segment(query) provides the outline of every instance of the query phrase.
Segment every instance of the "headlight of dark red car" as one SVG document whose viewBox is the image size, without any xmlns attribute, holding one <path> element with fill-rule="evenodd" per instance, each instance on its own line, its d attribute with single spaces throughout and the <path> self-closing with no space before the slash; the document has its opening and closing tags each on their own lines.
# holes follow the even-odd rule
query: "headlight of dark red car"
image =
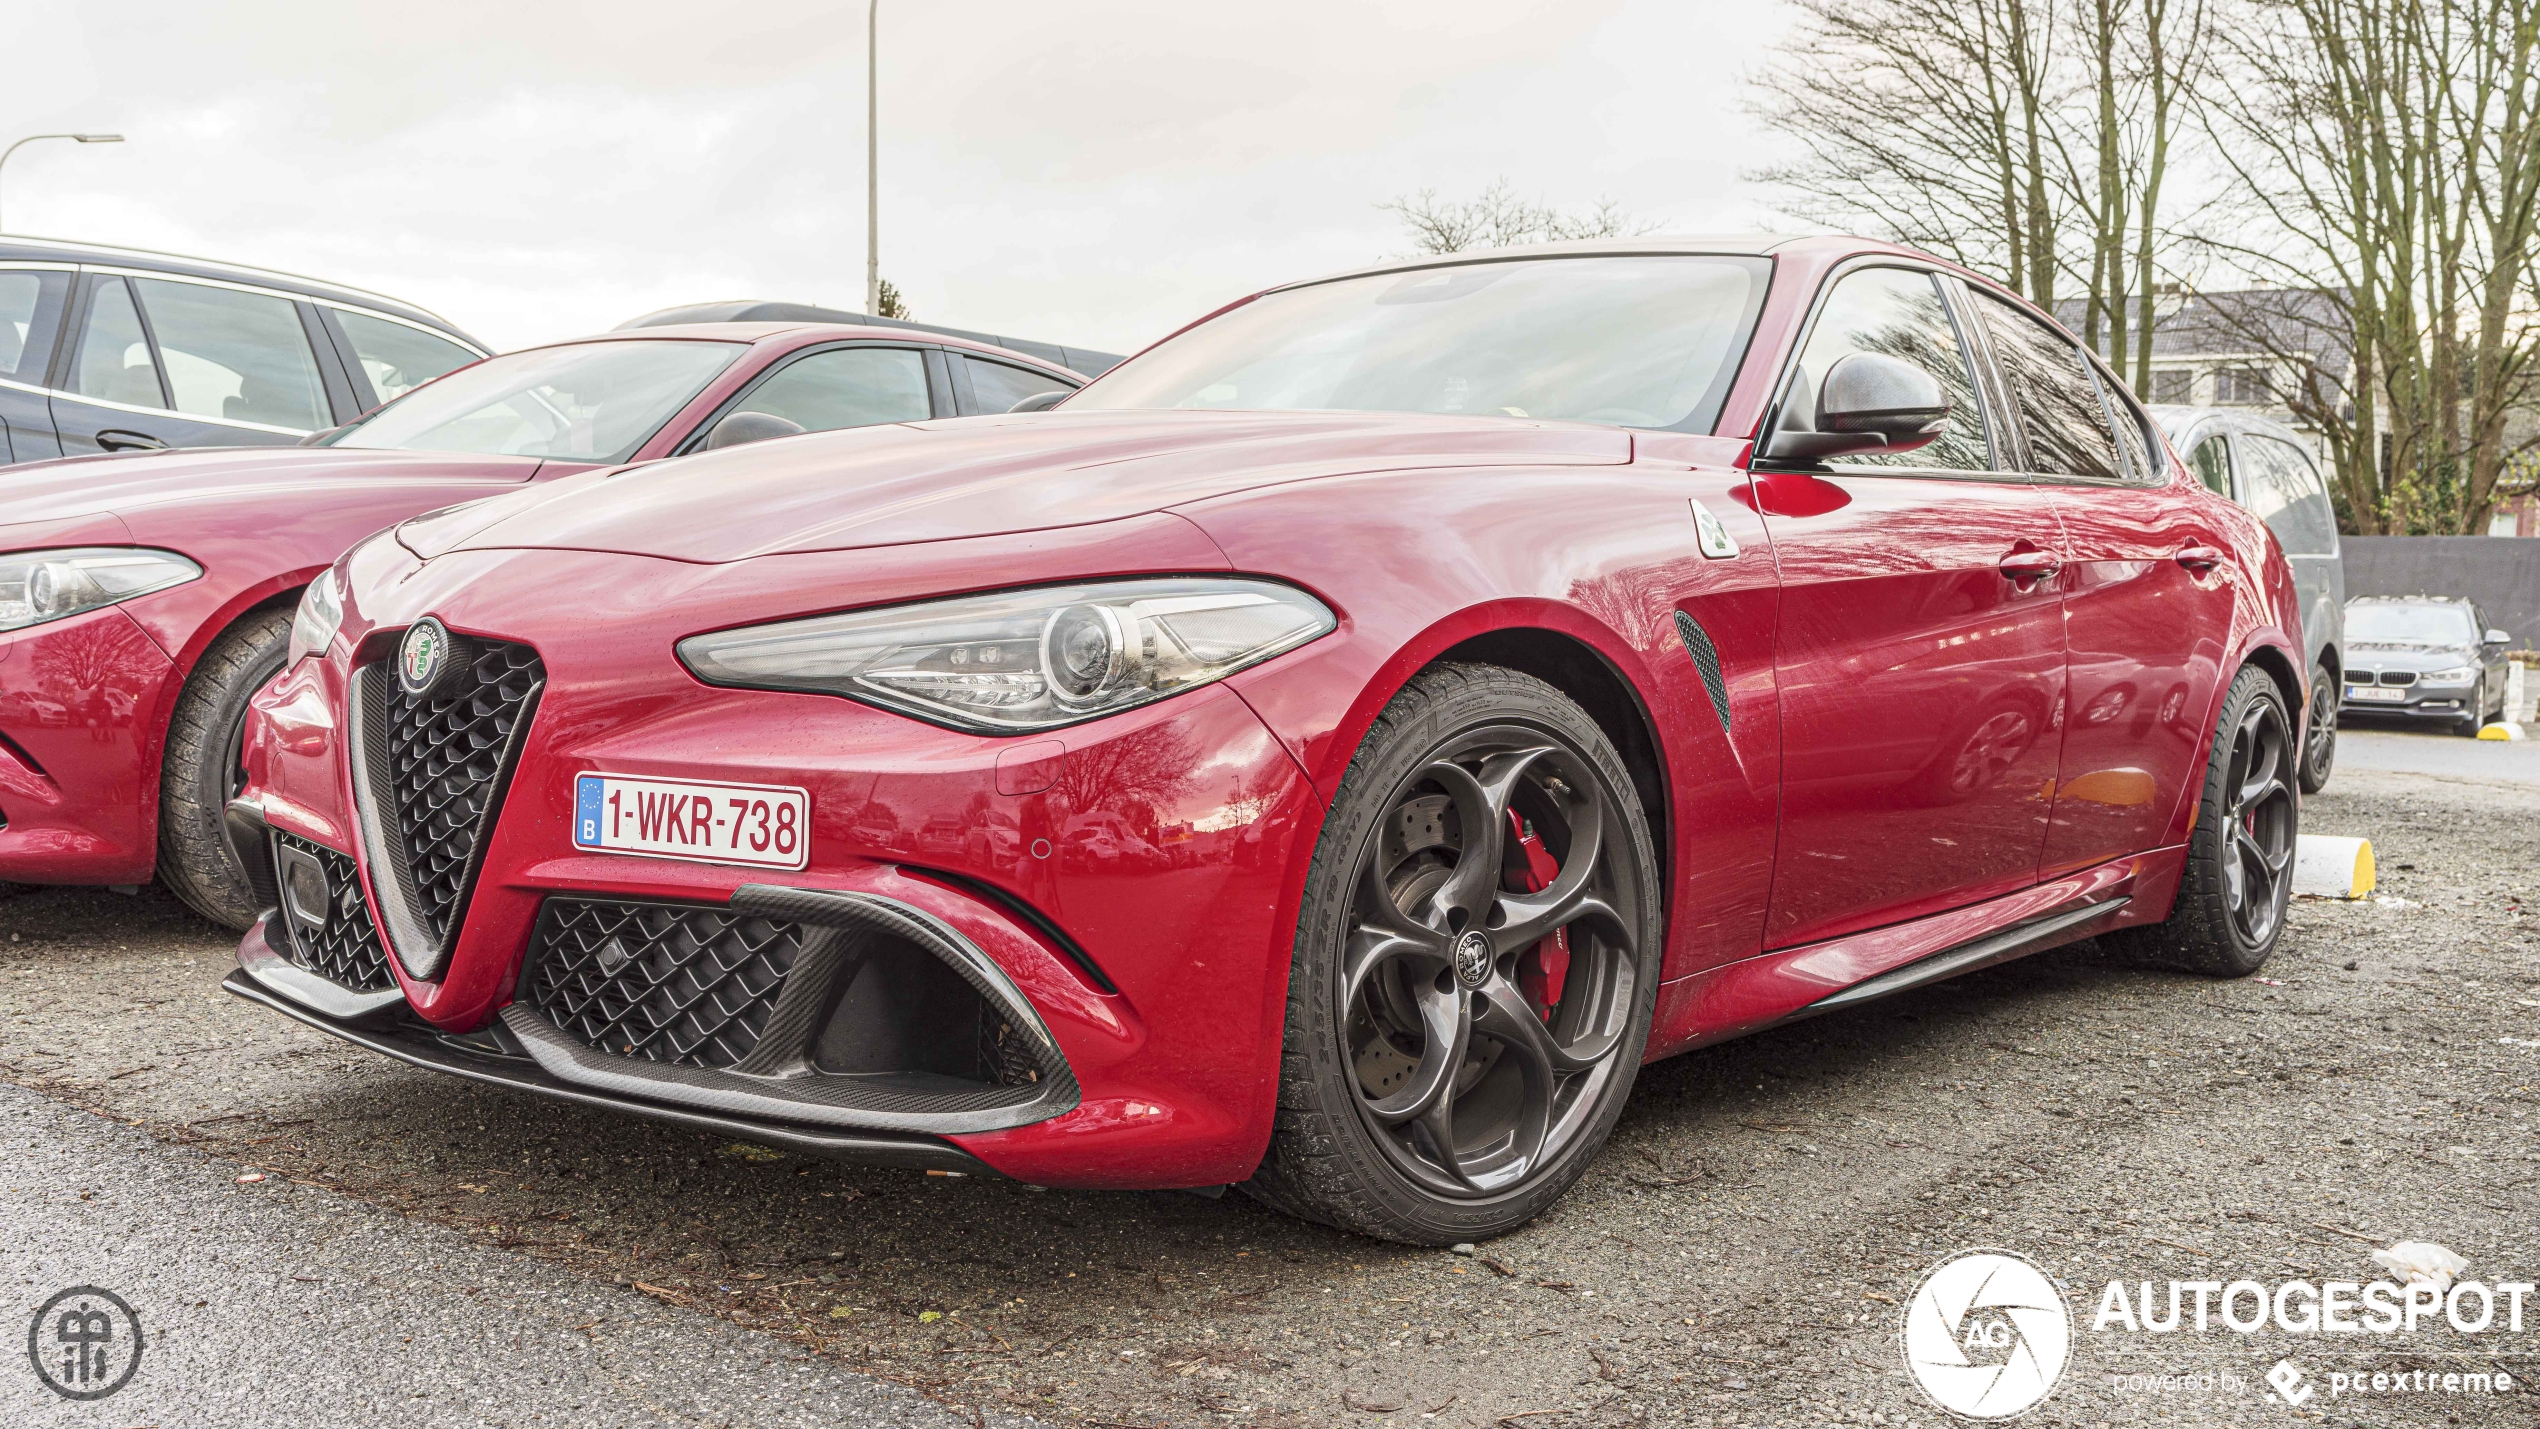
<svg viewBox="0 0 2540 1429">
<path fill-rule="evenodd" d="M 1333 612 L 1304 591 L 1269 581 L 1221 578 L 1160 578 L 1029 589 L 787 621 L 688 637 L 676 647 L 685 666 L 709 685 L 832 693 L 959 728 L 988 733 L 1026 732 L 1059 727 L 1125 710 L 1195 688 L 1309 642 L 1337 628 Z"/>
<path fill-rule="evenodd" d="M 134 548 L 96 547 L 47 550 L 0 555 L 0 631 L 14 630 L 72 616 L 199 578 L 203 568 L 185 557 L 172 552 Z"/>
</svg>

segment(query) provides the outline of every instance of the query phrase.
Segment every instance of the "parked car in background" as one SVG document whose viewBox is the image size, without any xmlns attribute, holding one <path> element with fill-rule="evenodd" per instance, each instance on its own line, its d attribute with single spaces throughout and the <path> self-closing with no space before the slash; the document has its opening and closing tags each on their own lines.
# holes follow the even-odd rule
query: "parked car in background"
<svg viewBox="0 0 2540 1429">
<path fill-rule="evenodd" d="M 359 1044 L 450 1073 L 803 1151 L 1076 1187 L 1245 1186 L 1271 1205 L 1370 1235 L 1439 1246 L 1505 1232 L 1546 1208 L 1597 1155 L 1643 1061 L 2103 933 L 2147 959 L 2227 977 L 2262 966 L 2283 929 L 2294 844 L 2302 654 L 2290 570 L 2259 520 L 2191 480 L 2122 386 L 2065 330 L 1996 283 L 1909 250 L 1856 238 L 1617 241 L 1411 260 L 1258 293 L 1176 333 L 1041 414 L 811 435 L 521 491 L 370 537 L 312 589 L 288 670 L 259 695 L 231 830 L 265 909 L 226 987 Z"/>
<path fill-rule="evenodd" d="M 2352 652 L 2343 687 L 2342 711 L 2347 714 L 2398 717 L 2445 724 L 2461 735 L 2473 736 L 2502 709 L 2506 698 L 2509 632 L 2489 627 L 2483 611 L 2468 600 L 2430 596 L 2354 598 L 2345 608 L 2345 628 Z"/>
<path fill-rule="evenodd" d="M 948 336 L 1024 353 L 1093 378 L 1121 361 L 1121 355 L 1007 335 L 987 333 L 807 305 L 759 300 L 732 300 L 721 302 L 678 306 L 646 314 L 620 325 L 619 330 L 701 322 L 820 322 L 885 327 L 911 332 Z M 979 399 L 981 410 L 991 409 L 997 397 L 1009 391 L 1002 375 L 991 373 L 981 380 Z M 1035 394 L 1025 392 L 1016 394 L 1018 401 Z"/>
<path fill-rule="evenodd" d="M 2258 514 L 2284 549 L 2296 582 L 2311 692 L 2306 713 L 2300 787 L 2318 793 L 2328 781 L 2334 765 L 2340 683 L 2346 670 L 2345 583 L 2334 509 L 2325 481 L 2300 434 L 2276 422 L 2234 408 L 2152 406 L 2149 410 L 2200 483 Z"/>
<path fill-rule="evenodd" d="M 0 463 L 178 447 L 291 445 L 486 355 L 487 348 L 438 316 L 395 299 L 303 277 L 144 251 L 20 238 L 0 239 Z"/>
<path fill-rule="evenodd" d="M 655 328 L 526 349 L 461 368 L 301 447 L 102 456 L 20 466 L 0 482 L 0 881 L 137 885 L 154 873 L 205 916 L 242 928 L 258 910 L 220 828 L 222 808 L 243 783 L 237 754 L 248 698 L 283 666 L 304 587 L 359 538 L 420 513 L 577 472 L 800 432 L 993 411 L 958 374 L 967 366 L 992 367 L 1013 387 L 1065 392 L 1082 383 L 1079 374 L 1016 352 L 892 330 L 792 322 Z M 324 610 L 334 596 L 321 589 L 309 603 Z"/>
</svg>

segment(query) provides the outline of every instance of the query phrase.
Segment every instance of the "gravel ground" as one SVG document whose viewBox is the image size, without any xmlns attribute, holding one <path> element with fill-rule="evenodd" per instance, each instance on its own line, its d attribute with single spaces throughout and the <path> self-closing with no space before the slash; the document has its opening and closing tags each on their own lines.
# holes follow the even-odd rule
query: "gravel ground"
<svg viewBox="0 0 2540 1429">
<path fill-rule="evenodd" d="M 0 1076 L 191 1150 L 440 1225 L 539 1274 L 725 1317 L 968 1411 L 1098 1425 L 1491 1426 L 1935 1424 L 1943 1421 L 1900 1368 L 1899 1310 L 1929 1267 L 1970 1245 L 2013 1248 L 2066 1282 L 2075 1320 L 2073 1363 L 2032 1424 L 2243 1424 L 2276 1417 L 2354 1425 L 2531 1423 L 2540 1406 L 2527 1381 L 2511 1396 L 2276 1401 L 2261 1378 L 2282 1357 L 2326 1380 L 2320 1341 L 2275 1333 L 2127 1337 L 2090 1330 L 2107 1280 L 2373 1279 L 2372 1244 L 2431 1239 L 2468 1257 L 2470 1278 L 2540 1280 L 2540 1161 L 2531 1132 L 2540 1090 L 2540 927 L 2518 907 L 2540 877 L 2540 795 L 2527 785 L 2354 769 L 2309 803 L 2306 829 L 2375 839 L 2384 901 L 2299 904 L 2267 979 L 2222 983 L 2127 967 L 2089 943 L 1647 1068 L 1609 1150 L 1545 1219 L 1470 1256 L 1390 1247 L 1290 1222 L 1239 1197 L 1041 1192 L 1015 1184 L 838 1167 L 488 1090 L 369 1056 L 217 993 L 230 945 L 165 898 L 56 889 L 0 902 Z M 2352 1337 L 2333 1346 L 2345 1369 L 2496 1368 L 2540 1382 L 2540 1302 L 2520 1335 Z M 2237 1387 L 2149 1392 L 2112 1376 L 2218 1373 Z"/>
</svg>

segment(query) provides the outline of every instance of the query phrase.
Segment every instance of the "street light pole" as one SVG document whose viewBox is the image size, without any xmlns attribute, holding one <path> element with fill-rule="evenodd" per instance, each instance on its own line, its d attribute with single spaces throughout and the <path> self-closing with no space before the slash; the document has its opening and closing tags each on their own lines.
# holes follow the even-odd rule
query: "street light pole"
<svg viewBox="0 0 2540 1429">
<path fill-rule="evenodd" d="M 879 0 L 869 0 L 868 15 L 868 238 L 866 308 L 868 315 L 879 315 L 881 303 L 878 257 L 878 8 Z"/>
<path fill-rule="evenodd" d="M 114 134 L 58 133 L 27 136 L 16 141 L 0 152 L 0 170 L 4 170 L 7 159 L 25 144 L 48 139 L 67 139 L 83 144 L 124 142 L 123 135 Z M 4 226 L 0 226 L 0 231 L 5 231 Z"/>
</svg>

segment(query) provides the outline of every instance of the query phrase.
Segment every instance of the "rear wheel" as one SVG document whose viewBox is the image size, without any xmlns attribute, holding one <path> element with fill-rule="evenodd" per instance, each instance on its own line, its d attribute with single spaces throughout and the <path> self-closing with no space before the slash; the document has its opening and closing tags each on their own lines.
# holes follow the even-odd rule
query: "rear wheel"
<svg viewBox="0 0 2540 1429">
<path fill-rule="evenodd" d="M 243 931 L 259 913 L 224 831 L 225 805 L 244 788 L 243 736 L 250 698 L 282 669 L 294 611 L 287 607 L 248 615 L 218 637 L 189 676 L 171 724 L 163 763 L 157 872 L 161 881 L 190 907 L 215 923 Z"/>
<path fill-rule="evenodd" d="M 2319 793 L 2329 780 L 2334 765 L 2340 692 L 2336 677 L 2323 665 L 2313 672 L 2300 769 L 2300 788 L 2304 794 Z"/>
<path fill-rule="evenodd" d="M 2108 940 L 2142 961 L 2217 976 L 2244 977 L 2264 966 L 2282 932 L 2289 901 L 2299 818 L 2293 743 L 2284 697 L 2267 673 L 2253 666 L 2242 669 L 2225 698 L 2178 893 L 2171 915 L 2162 924 L 2121 930 Z"/>
<path fill-rule="evenodd" d="M 1574 1183 L 1604 1141 L 1631 1087 L 1647 1036 L 1661 945 L 1654 849 L 1627 772 L 1610 742 L 1581 708 L 1538 679 L 1496 667 L 1442 666 L 1422 674 L 1391 703 L 1361 744 L 1328 817 L 1308 879 L 1292 968 L 1276 1127 L 1268 1154 L 1246 1191 L 1289 1213 L 1381 1238 L 1434 1246 L 1495 1236 L 1528 1222 Z"/>
</svg>

